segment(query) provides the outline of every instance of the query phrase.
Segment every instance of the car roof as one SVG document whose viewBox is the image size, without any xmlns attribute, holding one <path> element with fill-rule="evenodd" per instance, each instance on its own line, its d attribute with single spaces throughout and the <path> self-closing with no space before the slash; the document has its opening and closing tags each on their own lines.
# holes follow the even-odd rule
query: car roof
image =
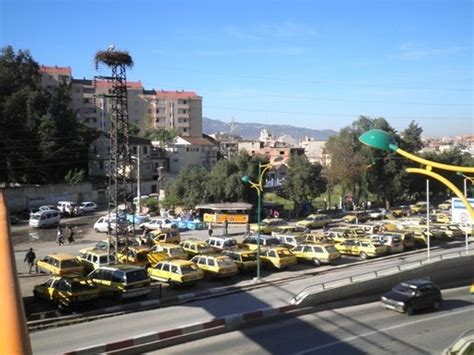
<svg viewBox="0 0 474 355">
<path fill-rule="evenodd" d="M 256 251 L 252 251 L 248 249 L 234 249 L 230 250 L 225 250 L 221 253 L 226 254 L 256 254 Z"/>
<path fill-rule="evenodd" d="M 51 254 L 47 256 L 60 260 L 76 259 L 76 256 L 69 254 L 63 253 L 60 253 L 56 254 Z"/>
<path fill-rule="evenodd" d="M 167 262 L 171 264 L 174 264 L 179 266 L 192 265 L 195 263 L 189 260 L 177 259 L 168 259 L 161 262 Z"/>
<path fill-rule="evenodd" d="M 432 281 L 427 279 L 412 279 L 414 280 L 410 280 L 402 282 L 401 284 L 408 287 L 415 287 L 417 288 L 426 284 L 432 284 Z"/>
<path fill-rule="evenodd" d="M 100 267 L 97 269 L 95 270 L 102 269 L 113 270 L 130 271 L 135 270 L 142 269 L 144 268 L 135 265 L 125 264 L 117 264 L 119 265 L 109 266 L 104 266 Z"/>
</svg>

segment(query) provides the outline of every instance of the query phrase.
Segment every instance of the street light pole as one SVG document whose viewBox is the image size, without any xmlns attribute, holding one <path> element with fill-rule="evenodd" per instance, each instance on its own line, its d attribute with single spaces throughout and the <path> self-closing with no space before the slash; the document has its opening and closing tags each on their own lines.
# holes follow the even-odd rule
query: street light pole
<svg viewBox="0 0 474 355">
<path fill-rule="evenodd" d="M 427 212 L 427 256 L 428 262 L 430 259 L 430 218 L 429 191 L 429 179 L 426 179 L 426 192 Z"/>
<path fill-rule="evenodd" d="M 262 196 L 261 192 L 263 192 L 263 188 L 261 189 L 257 189 L 258 199 L 257 206 L 258 210 L 257 215 L 258 220 L 257 247 L 257 280 L 260 280 L 260 246 L 261 220 L 261 202 Z M 259 168 L 258 172 L 259 178 L 261 175 L 261 164 L 259 164 Z"/>
<path fill-rule="evenodd" d="M 461 172 L 459 172 L 455 173 L 459 176 L 463 177 L 463 183 L 464 195 L 467 201 L 468 196 L 467 191 L 467 183 L 468 179 L 473 185 L 474 179 L 474 178 L 467 176 Z M 465 242 L 466 254 L 468 254 L 469 244 L 469 230 L 470 230 L 472 234 L 472 218 L 470 218 L 470 220 L 468 224 L 467 225 L 465 235 Z"/>
<path fill-rule="evenodd" d="M 138 202 L 137 206 L 139 215 L 141 212 L 141 147 L 139 144 L 137 147 L 137 188 Z"/>
</svg>

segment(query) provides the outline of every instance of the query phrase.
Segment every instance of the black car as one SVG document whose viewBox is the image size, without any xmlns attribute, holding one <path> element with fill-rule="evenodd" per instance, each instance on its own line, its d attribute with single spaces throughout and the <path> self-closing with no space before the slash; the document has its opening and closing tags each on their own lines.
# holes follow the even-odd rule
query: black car
<svg viewBox="0 0 474 355">
<path fill-rule="evenodd" d="M 381 302 L 385 308 L 394 310 L 411 316 L 417 309 L 433 308 L 439 310 L 442 300 L 442 296 L 438 287 L 429 280 L 423 279 L 418 279 L 400 283 L 389 292 L 384 294 L 381 298 Z"/>
</svg>

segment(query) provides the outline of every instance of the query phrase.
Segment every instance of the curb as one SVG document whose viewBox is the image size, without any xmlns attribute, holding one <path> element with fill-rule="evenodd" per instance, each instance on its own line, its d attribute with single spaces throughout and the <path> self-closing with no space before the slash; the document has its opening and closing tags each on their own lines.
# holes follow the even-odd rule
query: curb
<svg viewBox="0 0 474 355">
<path fill-rule="evenodd" d="M 148 343 L 166 340 L 191 334 L 197 332 L 222 328 L 226 330 L 230 330 L 248 325 L 256 321 L 260 321 L 287 313 L 299 309 L 294 305 L 288 305 L 275 308 L 268 307 L 255 311 L 239 314 L 234 314 L 200 323 L 196 323 L 159 332 L 152 332 L 135 336 L 131 338 L 114 342 L 96 345 L 79 349 L 64 353 L 66 355 L 75 355 L 92 354 L 122 350 L 132 347 Z"/>
</svg>

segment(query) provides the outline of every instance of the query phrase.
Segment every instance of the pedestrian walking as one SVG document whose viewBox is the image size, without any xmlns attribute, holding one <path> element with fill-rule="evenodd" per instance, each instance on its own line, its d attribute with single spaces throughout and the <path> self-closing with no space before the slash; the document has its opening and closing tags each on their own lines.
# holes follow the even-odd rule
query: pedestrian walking
<svg viewBox="0 0 474 355">
<path fill-rule="evenodd" d="M 35 252 L 34 254 L 33 248 L 30 248 L 28 252 L 26 254 L 24 260 L 24 262 L 27 262 L 29 267 L 29 274 L 31 274 L 32 267 L 35 266 L 35 270 L 37 274 L 38 272 L 38 268 L 35 262 L 36 256 Z"/>
<path fill-rule="evenodd" d="M 213 233 L 212 224 L 210 221 L 208 224 L 208 233 L 209 237 L 211 237 Z"/>
<path fill-rule="evenodd" d="M 57 242 L 59 246 L 63 245 L 64 243 L 64 233 L 62 228 L 60 227 L 62 226 L 58 226 L 57 231 Z"/>
<path fill-rule="evenodd" d="M 223 223 L 223 234 L 226 235 L 228 234 L 228 222 L 226 218 Z"/>
<path fill-rule="evenodd" d="M 72 243 L 75 242 L 74 236 L 74 232 L 72 228 L 68 225 L 66 228 L 68 229 L 68 241 L 70 245 Z"/>
</svg>

